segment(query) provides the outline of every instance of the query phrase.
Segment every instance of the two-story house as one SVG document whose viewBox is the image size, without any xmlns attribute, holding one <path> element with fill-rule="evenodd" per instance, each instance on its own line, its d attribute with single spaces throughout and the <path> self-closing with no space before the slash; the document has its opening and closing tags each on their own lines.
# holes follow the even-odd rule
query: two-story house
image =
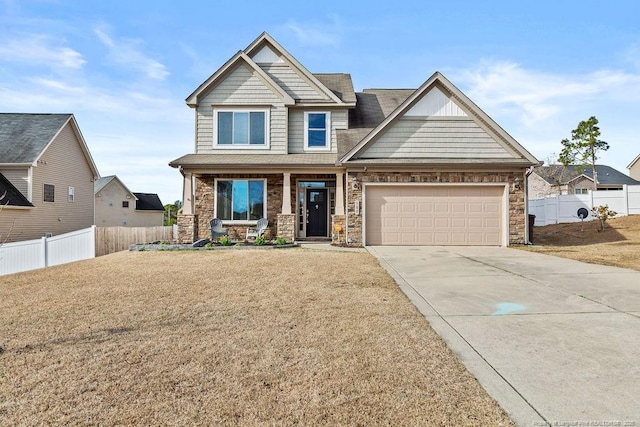
<svg viewBox="0 0 640 427">
<path fill-rule="evenodd" d="M 99 178 L 94 184 L 95 200 L 95 226 L 109 227 L 114 226 L 141 227 L 164 226 L 164 207 L 156 193 L 148 193 L 132 192 L 115 174 Z"/>
<path fill-rule="evenodd" d="M 230 59 L 186 99 L 187 105 L 196 110 L 195 151 L 169 163 L 180 170 L 184 178 L 183 206 L 178 221 L 180 239 L 185 243 L 209 236 L 209 222 L 220 217 L 233 238 L 242 239 L 247 228 L 264 216 L 269 222 L 269 235 L 293 240 L 326 239 L 338 244 L 361 245 L 503 245 L 526 242 L 525 169 L 539 162 L 438 71 L 416 90 L 370 89 L 355 94 L 349 74 L 313 74 L 265 32 Z"/>
<path fill-rule="evenodd" d="M 94 211 L 93 182 L 100 176 L 73 114 L 38 114 L 0 113 L 0 243 L 34 239 L 49 235 L 55 235 L 89 227 L 94 224 Z"/>
</svg>

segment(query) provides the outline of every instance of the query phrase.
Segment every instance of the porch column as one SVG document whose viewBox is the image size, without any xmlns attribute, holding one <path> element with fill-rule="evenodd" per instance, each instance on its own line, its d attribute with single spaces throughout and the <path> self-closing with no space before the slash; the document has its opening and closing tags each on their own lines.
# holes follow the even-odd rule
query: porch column
<svg viewBox="0 0 640 427">
<path fill-rule="evenodd" d="M 184 178 L 183 185 L 182 214 L 187 215 L 193 215 L 193 198 L 192 177 L 192 173 L 184 173 Z"/>
<path fill-rule="evenodd" d="M 281 214 L 292 214 L 291 205 L 291 198 L 290 177 L 290 173 L 286 172 L 283 175 L 283 190 L 282 201 Z"/>
<path fill-rule="evenodd" d="M 343 176 L 343 172 L 336 172 L 336 184 L 335 207 L 335 215 L 345 215 L 344 206 L 344 197 Z"/>
</svg>

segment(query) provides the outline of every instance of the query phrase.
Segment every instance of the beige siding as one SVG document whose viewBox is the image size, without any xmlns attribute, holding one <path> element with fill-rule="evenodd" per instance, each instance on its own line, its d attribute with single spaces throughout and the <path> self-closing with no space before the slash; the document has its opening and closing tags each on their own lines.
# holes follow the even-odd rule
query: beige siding
<svg viewBox="0 0 640 427">
<path fill-rule="evenodd" d="M 283 64 L 259 64 L 262 69 L 281 87 L 293 98 L 297 100 L 307 101 L 308 100 L 328 100 L 329 98 L 313 87 L 301 76 L 288 66 Z"/>
<path fill-rule="evenodd" d="M 24 196 L 28 198 L 29 178 L 29 168 L 2 168 L 0 171 Z"/>
<path fill-rule="evenodd" d="M 473 121 L 456 119 L 448 120 L 423 120 L 402 118 L 389 129 L 362 154 L 360 158 L 512 158 L 511 154 Z"/>
<path fill-rule="evenodd" d="M 11 241 L 28 240 L 42 237 L 45 233 L 60 234 L 89 227 L 94 224 L 94 194 L 93 173 L 83 153 L 79 142 L 71 128 L 71 124 L 67 124 L 43 154 L 37 166 L 33 168 L 33 189 L 32 202 L 36 208 L 27 210 L 9 209 L 0 212 L 0 234 L 4 236 L 11 230 Z M 55 202 L 43 202 L 43 187 L 45 183 L 55 185 Z M 74 187 L 75 197 L 73 202 L 69 202 L 67 198 L 69 186 Z"/>
<path fill-rule="evenodd" d="M 550 184 L 544 179 L 535 173 L 532 173 L 528 178 L 528 198 L 531 199 L 542 198 L 548 196 L 553 195 L 558 193 L 558 187 Z"/>
<path fill-rule="evenodd" d="M 239 65 L 221 82 L 200 100 L 197 108 L 196 139 L 197 137 L 196 153 L 238 154 L 239 150 L 213 150 L 213 104 L 248 105 L 271 105 L 270 114 L 270 149 L 258 150 L 249 150 L 252 154 L 263 153 L 286 153 L 286 124 L 287 116 L 283 101 L 258 77 L 247 66 Z"/>
<path fill-rule="evenodd" d="M 135 209 L 135 198 L 115 179 L 95 194 L 95 224 L 100 227 L 121 226 L 128 225 L 129 219 L 133 216 Z M 129 202 L 129 207 L 123 207 L 123 202 Z"/>
<path fill-rule="evenodd" d="M 117 180 L 113 180 L 95 195 L 95 210 L 96 226 L 101 227 L 112 227 L 116 226 L 137 227 L 163 226 L 164 211 L 144 211 L 136 210 L 136 201 L 133 195 L 127 191 L 123 185 Z M 123 207 L 123 202 L 129 202 L 127 207 Z"/>
<path fill-rule="evenodd" d="M 637 161 L 629 170 L 629 176 L 637 180 L 640 180 L 640 161 Z"/>
<path fill-rule="evenodd" d="M 289 110 L 289 153 L 304 153 L 304 110 Z M 348 129 L 348 109 L 339 109 L 337 110 L 330 110 L 331 130 L 331 152 L 337 152 L 337 147 L 336 130 L 341 129 Z"/>
</svg>

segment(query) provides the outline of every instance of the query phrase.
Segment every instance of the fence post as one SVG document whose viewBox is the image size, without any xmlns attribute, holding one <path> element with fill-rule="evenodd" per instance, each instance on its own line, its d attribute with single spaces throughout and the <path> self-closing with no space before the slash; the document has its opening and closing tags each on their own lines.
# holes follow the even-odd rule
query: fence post
<svg viewBox="0 0 640 427">
<path fill-rule="evenodd" d="M 624 210 L 623 214 L 626 216 L 629 215 L 629 205 L 628 190 L 628 186 L 627 184 L 623 184 L 623 204 Z"/>
<path fill-rule="evenodd" d="M 48 243 L 48 241 L 47 237 L 42 237 L 41 239 L 42 245 L 43 259 L 44 265 L 41 267 L 48 267 L 49 265 Z"/>
<path fill-rule="evenodd" d="M 589 200 L 589 208 L 590 210 L 593 209 L 594 205 L 594 199 L 593 190 L 588 190 Z"/>
</svg>

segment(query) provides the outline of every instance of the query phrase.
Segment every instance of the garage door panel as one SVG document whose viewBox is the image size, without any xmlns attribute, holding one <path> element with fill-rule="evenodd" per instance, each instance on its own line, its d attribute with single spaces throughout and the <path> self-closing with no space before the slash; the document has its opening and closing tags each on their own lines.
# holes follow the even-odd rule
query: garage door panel
<svg viewBox="0 0 640 427">
<path fill-rule="evenodd" d="M 383 185 L 366 187 L 366 204 L 364 214 L 366 218 L 366 245 L 501 245 L 503 233 L 503 186 L 436 186 L 422 185 L 404 186 Z"/>
</svg>

